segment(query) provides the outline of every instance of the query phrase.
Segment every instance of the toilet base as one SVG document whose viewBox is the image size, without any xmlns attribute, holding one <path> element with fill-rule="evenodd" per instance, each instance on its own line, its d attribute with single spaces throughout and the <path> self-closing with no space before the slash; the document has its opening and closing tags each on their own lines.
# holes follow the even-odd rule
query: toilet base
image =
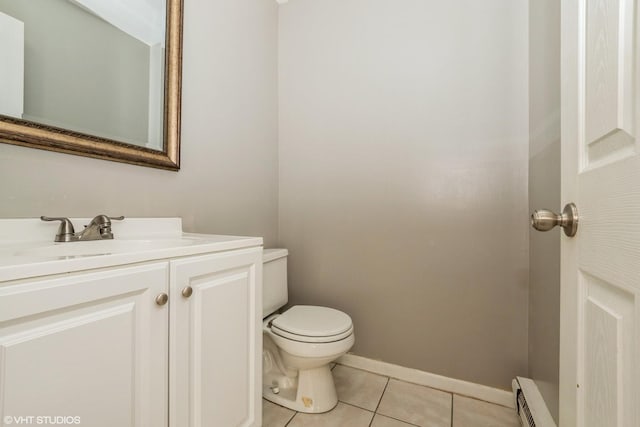
<svg viewBox="0 0 640 427">
<path fill-rule="evenodd" d="M 308 413 L 321 413 L 330 411 L 337 405 L 338 399 L 330 367 L 328 364 L 317 368 L 302 370 L 298 371 L 298 376 L 293 378 L 281 374 L 271 373 L 266 373 L 263 383 L 263 397 L 274 403 L 299 412 Z"/>
</svg>

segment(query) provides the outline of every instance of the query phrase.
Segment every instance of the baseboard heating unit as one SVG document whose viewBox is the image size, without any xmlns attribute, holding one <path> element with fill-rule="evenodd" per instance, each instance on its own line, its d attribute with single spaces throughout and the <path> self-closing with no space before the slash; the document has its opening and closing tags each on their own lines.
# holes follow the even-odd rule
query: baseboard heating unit
<svg viewBox="0 0 640 427">
<path fill-rule="evenodd" d="M 523 427 L 557 427 L 534 381 L 530 379 L 521 377 L 516 377 L 512 382 L 512 387 L 516 404 L 517 412 L 520 420 Z"/>
</svg>

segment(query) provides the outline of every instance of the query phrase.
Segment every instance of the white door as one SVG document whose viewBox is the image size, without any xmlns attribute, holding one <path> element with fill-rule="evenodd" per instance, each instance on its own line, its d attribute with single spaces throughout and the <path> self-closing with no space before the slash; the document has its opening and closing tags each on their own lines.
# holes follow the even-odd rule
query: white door
<svg viewBox="0 0 640 427">
<path fill-rule="evenodd" d="M 262 308 L 261 280 L 262 276 L 262 248 L 251 249 L 199 256 L 172 261 L 170 265 L 171 318 L 170 335 L 170 427 L 257 427 L 261 426 Z"/>
<path fill-rule="evenodd" d="M 0 426 L 27 425 L 76 425 L 98 427 L 158 427 L 167 425 L 168 307 L 156 305 L 155 299 L 158 294 L 167 292 L 168 282 L 167 262 L 148 265 L 10 283 L 0 287 Z"/>
<path fill-rule="evenodd" d="M 586 426 L 591 427 L 625 426 L 640 427 L 640 162 L 638 134 L 640 112 L 638 90 L 639 56 L 638 31 L 638 5 L 636 0 L 562 0 L 562 198 L 564 203 L 575 202 L 581 218 L 576 238 L 563 237 L 562 252 L 560 394 L 560 427 Z"/>
</svg>

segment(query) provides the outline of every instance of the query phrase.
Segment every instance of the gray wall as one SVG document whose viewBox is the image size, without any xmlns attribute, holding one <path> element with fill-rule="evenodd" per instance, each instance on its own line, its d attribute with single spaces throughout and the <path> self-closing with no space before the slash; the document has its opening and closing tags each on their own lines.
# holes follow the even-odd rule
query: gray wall
<svg viewBox="0 0 640 427">
<path fill-rule="evenodd" d="M 281 121 L 280 240 L 277 236 L 278 153 L 277 148 L 277 9 L 275 2 L 258 0 L 192 0 L 185 3 L 182 171 L 175 173 L 0 144 L 0 217 L 33 217 L 41 215 L 91 216 L 100 212 L 136 216 L 182 216 L 188 231 L 265 236 L 267 246 L 282 244 L 291 250 L 291 301 L 326 304 L 348 311 L 357 323 L 356 353 L 436 373 L 506 388 L 511 377 L 527 371 L 527 245 L 526 216 L 527 190 L 526 5 L 524 1 L 492 0 L 479 5 L 472 1 L 444 2 L 363 0 L 297 0 L 280 8 Z M 558 77 L 558 9 L 553 0 L 531 2 L 531 100 L 530 207 L 559 208 Z M 531 279 L 529 338 L 530 375 L 536 379 L 552 412 L 557 413 L 558 233 L 531 234 Z"/>
<path fill-rule="evenodd" d="M 529 197 L 530 211 L 545 208 L 556 211 L 561 208 L 560 185 L 560 3 L 556 0 L 530 0 L 530 126 Z M 536 382 L 554 418 L 558 420 L 560 278 L 560 229 L 544 233 L 530 230 L 530 256 L 529 333 L 529 365 L 530 375 Z"/>
<path fill-rule="evenodd" d="M 134 216 L 182 216 L 187 231 L 264 236 L 268 245 L 277 241 L 277 7 L 276 2 L 260 0 L 191 0 L 185 2 L 182 145 L 182 169 L 177 173 L 0 144 L 0 217 L 35 217 L 44 214 L 56 216 L 90 216 L 100 213 Z"/>
<path fill-rule="evenodd" d="M 456 378 L 508 389 L 512 377 L 527 373 L 528 225 L 527 221 L 528 59 L 528 2 L 524 0 L 460 0 L 453 2 L 430 0 L 295 0 L 280 7 L 279 33 L 280 153 L 280 244 L 290 250 L 290 302 L 323 304 L 347 311 L 355 321 L 356 341 L 353 353 Z"/>
<path fill-rule="evenodd" d="M 24 118 L 30 120 L 142 145 L 148 141 L 149 90 L 149 46 L 119 30 L 108 23 L 66 0 L 32 0 L 26 1 L 0 0 L 0 10 L 25 23 L 25 71 Z"/>
</svg>

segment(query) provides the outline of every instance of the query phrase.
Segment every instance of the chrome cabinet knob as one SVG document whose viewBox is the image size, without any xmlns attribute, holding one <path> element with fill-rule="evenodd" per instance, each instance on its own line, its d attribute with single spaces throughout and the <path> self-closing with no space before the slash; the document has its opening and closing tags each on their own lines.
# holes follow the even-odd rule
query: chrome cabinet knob
<svg viewBox="0 0 640 427">
<path fill-rule="evenodd" d="M 168 301 L 169 298 L 167 294 L 165 293 L 160 293 L 155 299 L 155 301 L 157 305 L 161 306 L 165 305 Z"/>
<path fill-rule="evenodd" d="M 557 226 L 561 226 L 567 236 L 572 237 L 576 234 L 579 220 L 576 204 L 570 203 L 565 206 L 562 214 L 557 214 L 549 210 L 544 209 L 535 211 L 531 216 L 531 224 L 533 228 L 539 231 L 548 231 Z"/>
<path fill-rule="evenodd" d="M 193 294 L 193 290 L 191 286 L 186 286 L 188 287 L 183 288 L 181 292 L 182 296 L 186 298 L 188 298 Z"/>
</svg>

